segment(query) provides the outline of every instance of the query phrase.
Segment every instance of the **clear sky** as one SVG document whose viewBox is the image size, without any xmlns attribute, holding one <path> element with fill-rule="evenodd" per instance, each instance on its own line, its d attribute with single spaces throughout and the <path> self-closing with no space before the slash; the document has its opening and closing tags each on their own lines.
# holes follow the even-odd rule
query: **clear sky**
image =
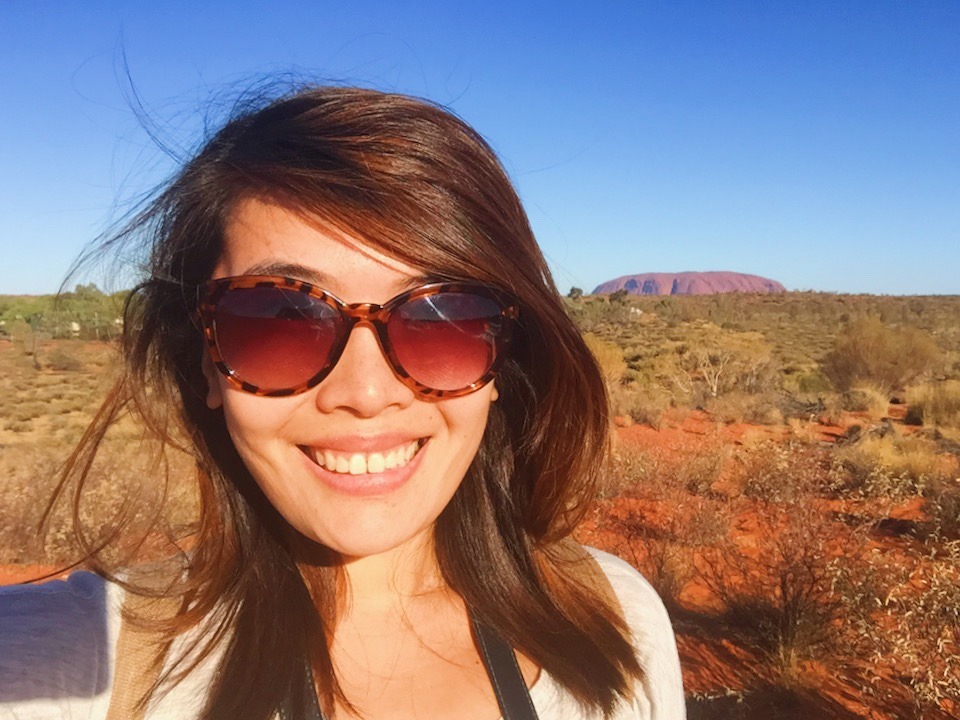
<svg viewBox="0 0 960 720">
<path fill-rule="evenodd" d="M 863 0 L 598 2 L 297 0 L 247 1 L 0 0 L 0 293 L 44 293 L 56 290 L 72 260 L 131 200 L 150 189 L 174 167 L 130 108 L 127 71 L 163 143 L 177 154 L 196 146 L 209 98 L 265 75 L 293 70 L 324 80 L 422 95 L 446 105 L 476 127 L 496 147 L 515 182 L 562 292 L 574 284 L 587 290 L 620 274 L 727 269 L 770 277 L 792 289 L 899 294 L 960 294 L 960 2 Z"/>
</svg>

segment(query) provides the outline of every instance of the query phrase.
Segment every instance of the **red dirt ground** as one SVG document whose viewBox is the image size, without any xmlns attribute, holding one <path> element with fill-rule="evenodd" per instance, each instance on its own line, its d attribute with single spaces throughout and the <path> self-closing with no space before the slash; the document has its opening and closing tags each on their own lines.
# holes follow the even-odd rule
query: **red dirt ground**
<svg viewBox="0 0 960 720">
<path fill-rule="evenodd" d="M 869 707 L 856 686 L 820 664 L 808 662 L 801 667 L 801 681 L 795 690 L 778 687 L 776 673 L 758 653 L 737 644 L 736 639 L 709 630 L 709 616 L 718 609 L 716 599 L 700 580 L 688 582 L 676 595 L 680 607 L 675 622 L 691 718 L 805 718 L 903 720 L 909 700 L 905 695 L 895 707 L 882 707 L 874 700 Z M 861 414 L 845 413 L 838 426 L 815 421 L 799 426 L 766 427 L 718 423 L 703 411 L 670 413 L 662 419 L 660 430 L 643 425 L 619 426 L 617 432 L 617 449 L 635 448 L 663 460 L 682 463 L 684 458 L 725 446 L 751 447 L 766 441 L 784 441 L 800 434 L 803 439 L 831 443 L 844 436 L 850 427 L 868 422 Z M 681 508 L 665 506 L 662 502 L 620 496 L 608 501 L 591 517 L 587 518 L 577 533 L 580 541 L 623 553 L 628 542 L 619 536 L 610 518 L 623 518 L 640 513 L 647 527 L 666 526 Z M 886 507 L 883 514 L 889 518 L 916 521 L 925 520 L 922 498 L 914 498 Z M 819 501 L 824 512 L 870 512 L 872 508 L 854 507 L 849 501 Z M 887 554 L 899 553 L 898 538 L 871 544 Z M 902 420 L 906 407 L 892 405 L 888 416 L 895 422 Z M 737 519 L 738 533 L 757 526 L 747 517 Z M 958 718 L 957 709 L 946 708 L 937 718 Z M 723 472 L 711 489 L 725 490 Z M 763 537 L 739 539 L 749 544 L 763 543 Z M 642 557 L 626 558 L 643 563 L 643 550 L 628 550 Z M 699 618 L 695 623 L 685 622 L 686 614 Z M 934 720 L 934 714 L 923 718 Z"/>
</svg>

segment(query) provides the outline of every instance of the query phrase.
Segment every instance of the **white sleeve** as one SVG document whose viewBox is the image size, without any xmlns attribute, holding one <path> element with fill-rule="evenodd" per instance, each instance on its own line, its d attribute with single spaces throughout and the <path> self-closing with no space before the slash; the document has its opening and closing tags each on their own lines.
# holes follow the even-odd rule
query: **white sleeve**
<svg viewBox="0 0 960 720">
<path fill-rule="evenodd" d="M 0 587 L 0 720 L 102 720 L 107 713 L 114 662 L 114 650 L 119 629 L 122 594 L 117 587 L 88 572 L 78 571 L 65 580 L 57 580 L 35 585 L 15 585 Z"/>
<path fill-rule="evenodd" d="M 619 601 L 626 621 L 632 633 L 639 663 L 644 672 L 643 684 L 637 690 L 635 702 L 639 717 L 648 717 L 652 720 L 685 720 L 686 713 L 681 671 L 675 637 L 670 620 L 661 598 L 650 584 L 636 569 L 616 556 L 591 548 L 587 548 L 609 580 Z"/>
</svg>

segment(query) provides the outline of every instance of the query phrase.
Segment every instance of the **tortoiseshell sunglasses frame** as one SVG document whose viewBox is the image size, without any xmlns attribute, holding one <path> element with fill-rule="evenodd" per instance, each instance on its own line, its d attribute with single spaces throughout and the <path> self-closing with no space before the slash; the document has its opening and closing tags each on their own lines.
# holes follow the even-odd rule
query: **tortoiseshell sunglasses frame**
<svg viewBox="0 0 960 720">
<path fill-rule="evenodd" d="M 381 349 L 392 371 L 401 382 L 421 396 L 437 399 L 463 396 L 479 390 L 493 379 L 506 357 L 514 325 L 519 315 L 518 301 L 507 292 L 487 285 L 461 282 L 441 282 L 428 284 L 402 293 L 382 305 L 370 303 L 347 304 L 335 296 L 306 281 L 281 276 L 259 275 L 244 275 L 211 280 L 202 286 L 198 312 L 210 356 L 217 369 L 232 385 L 245 392 L 260 396 L 279 397 L 302 393 L 319 384 L 336 366 L 354 328 L 363 322 L 373 328 Z M 214 319 L 219 301 L 230 290 L 261 287 L 276 288 L 306 294 L 337 311 L 343 319 L 344 332 L 334 339 L 329 355 L 321 369 L 305 382 L 290 388 L 264 388 L 245 381 L 224 362 L 217 345 Z M 412 300 L 449 292 L 475 295 L 492 300 L 501 308 L 502 329 L 494 339 L 494 357 L 492 365 L 481 378 L 461 389 L 441 390 L 426 386 L 409 375 L 397 358 L 387 331 L 387 320 L 396 308 Z"/>
</svg>

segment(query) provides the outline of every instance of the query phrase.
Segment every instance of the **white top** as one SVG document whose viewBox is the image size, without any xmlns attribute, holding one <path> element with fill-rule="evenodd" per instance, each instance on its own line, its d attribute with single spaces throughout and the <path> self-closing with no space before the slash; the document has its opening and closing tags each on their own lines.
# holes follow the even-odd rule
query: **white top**
<svg viewBox="0 0 960 720">
<path fill-rule="evenodd" d="M 102 720 L 106 717 L 113 666 L 113 653 L 119 632 L 122 590 L 87 573 L 77 573 L 66 581 L 57 581 L 38 586 L 12 586 L 0 589 L 0 720 Z M 645 677 L 630 704 L 621 704 L 612 720 L 685 720 L 685 708 L 680 667 L 674 636 L 667 613 L 657 593 L 634 568 L 613 555 L 590 549 L 612 586 L 623 609 Z M 213 663 L 205 663 L 158 702 L 148 714 L 148 720 L 186 720 L 199 714 L 209 684 Z M 545 671 L 529 691 L 540 720 L 588 720 L 575 700 Z"/>
</svg>

